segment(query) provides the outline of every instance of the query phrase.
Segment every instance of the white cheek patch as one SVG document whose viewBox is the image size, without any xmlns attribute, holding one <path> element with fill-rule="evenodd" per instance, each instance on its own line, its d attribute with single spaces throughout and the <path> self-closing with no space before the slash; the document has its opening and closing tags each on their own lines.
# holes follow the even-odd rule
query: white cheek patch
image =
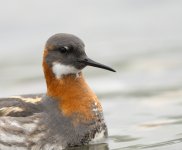
<svg viewBox="0 0 182 150">
<path fill-rule="evenodd" d="M 77 74 L 81 71 L 79 70 L 74 67 L 69 65 L 65 65 L 55 62 L 54 64 L 53 62 L 52 70 L 56 77 L 57 79 L 58 77 L 58 79 L 62 77 L 62 75 L 73 74 Z"/>
</svg>

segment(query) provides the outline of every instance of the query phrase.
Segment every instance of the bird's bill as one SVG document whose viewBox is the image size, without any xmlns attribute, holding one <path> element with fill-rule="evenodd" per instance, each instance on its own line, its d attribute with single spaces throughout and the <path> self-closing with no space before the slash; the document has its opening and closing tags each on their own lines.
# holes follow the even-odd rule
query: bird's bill
<svg viewBox="0 0 182 150">
<path fill-rule="evenodd" d="M 86 58 L 82 60 L 77 61 L 84 64 L 87 66 L 91 66 L 95 67 L 100 68 L 114 72 L 117 72 L 115 70 L 110 67 L 107 66 L 100 63 L 96 62 L 89 58 Z"/>
</svg>

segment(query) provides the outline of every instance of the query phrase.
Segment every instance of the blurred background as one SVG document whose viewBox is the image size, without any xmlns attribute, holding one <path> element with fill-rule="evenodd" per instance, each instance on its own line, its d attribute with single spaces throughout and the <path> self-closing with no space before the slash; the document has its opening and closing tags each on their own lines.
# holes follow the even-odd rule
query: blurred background
<svg viewBox="0 0 182 150">
<path fill-rule="evenodd" d="M 83 71 L 90 85 L 100 98 L 104 108 L 105 116 L 109 129 L 110 135 L 108 143 L 110 149 L 143 149 L 147 148 L 154 149 L 182 149 L 182 0 L 114 0 L 86 0 L 69 0 L 65 1 L 61 0 L 38 0 L 25 1 L 23 0 L 0 0 L 0 53 L 0 97 L 12 95 L 31 93 L 41 93 L 46 91 L 41 63 L 42 59 L 42 54 L 46 40 L 52 35 L 56 33 L 71 33 L 76 35 L 82 39 L 86 45 L 86 51 L 89 57 L 97 61 L 110 66 L 117 70 L 117 73 L 108 72 L 100 69 L 88 67 Z"/>
</svg>

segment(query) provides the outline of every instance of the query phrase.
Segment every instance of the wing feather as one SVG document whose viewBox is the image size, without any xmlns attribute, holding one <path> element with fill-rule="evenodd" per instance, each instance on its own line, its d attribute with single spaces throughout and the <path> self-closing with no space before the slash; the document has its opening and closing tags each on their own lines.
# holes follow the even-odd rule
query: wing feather
<svg viewBox="0 0 182 150">
<path fill-rule="evenodd" d="M 0 101 L 0 117 L 3 116 L 20 117 L 25 117 L 33 115 L 34 113 L 38 113 L 42 111 L 43 110 L 42 108 L 41 101 L 44 95 L 42 94 L 35 94 L 33 95 L 29 95 L 15 96 L 8 98 L 1 98 Z"/>
</svg>

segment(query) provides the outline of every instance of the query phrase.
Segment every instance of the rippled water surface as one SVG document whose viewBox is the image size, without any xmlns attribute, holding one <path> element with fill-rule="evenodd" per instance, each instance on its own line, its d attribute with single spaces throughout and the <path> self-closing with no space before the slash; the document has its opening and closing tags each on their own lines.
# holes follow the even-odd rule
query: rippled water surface
<svg viewBox="0 0 182 150">
<path fill-rule="evenodd" d="M 0 47 L 0 96 L 3 97 L 10 95 L 45 92 L 45 85 L 41 65 L 42 50 L 45 42 L 50 35 L 60 32 L 67 32 L 75 34 L 82 38 L 86 45 L 86 52 L 91 58 L 111 66 L 117 70 L 117 73 L 109 72 L 95 68 L 90 67 L 84 70 L 85 77 L 92 88 L 97 94 L 103 106 L 105 118 L 109 129 L 109 136 L 107 144 L 100 144 L 73 149 L 91 149 L 134 150 L 138 149 L 151 150 L 178 150 L 182 149 L 182 28 L 182 2 L 177 0 L 172 1 L 164 0 L 157 1 L 153 0 L 145 1 L 146 0 L 100 1 L 86 1 L 81 0 L 75 1 L 38 1 L 26 1 L 20 0 L 10 1 L 6 0 L 0 7 L 0 16 L 1 20 L 0 37 L 1 42 Z"/>
</svg>

